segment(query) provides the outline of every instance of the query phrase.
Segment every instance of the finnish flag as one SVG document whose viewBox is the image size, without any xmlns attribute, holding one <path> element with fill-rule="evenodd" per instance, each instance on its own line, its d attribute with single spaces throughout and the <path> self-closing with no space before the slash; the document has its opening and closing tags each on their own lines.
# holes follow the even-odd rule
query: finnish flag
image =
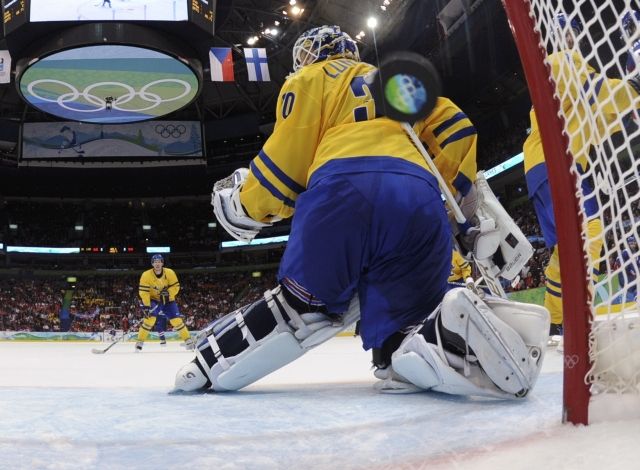
<svg viewBox="0 0 640 470">
<path fill-rule="evenodd" d="M 249 81 L 270 81 L 270 78 L 267 60 L 266 49 L 264 48 L 244 48 L 244 53 L 248 71 L 248 77 Z"/>
</svg>

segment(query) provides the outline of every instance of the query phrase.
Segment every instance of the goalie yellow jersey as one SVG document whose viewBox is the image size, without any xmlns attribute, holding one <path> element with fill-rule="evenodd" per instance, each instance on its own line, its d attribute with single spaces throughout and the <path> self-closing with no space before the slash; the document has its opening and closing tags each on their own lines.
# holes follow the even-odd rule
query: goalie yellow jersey
<svg viewBox="0 0 640 470">
<path fill-rule="evenodd" d="M 414 129 L 428 149 L 439 171 L 444 178 L 453 194 L 460 193 L 463 197 L 467 194 L 476 178 L 477 168 L 477 132 L 473 124 L 464 112 L 448 98 L 439 97 L 434 109 L 428 117 L 414 125 Z"/>
<path fill-rule="evenodd" d="M 180 285 L 176 274 L 171 268 L 164 268 L 160 275 L 155 274 L 154 269 L 150 269 L 143 272 L 140 278 L 139 287 L 139 294 L 144 306 L 150 306 L 150 300 L 160 301 L 160 293 L 163 289 L 167 289 L 169 293 L 169 301 L 174 301 L 180 289 Z"/>
<path fill-rule="evenodd" d="M 374 102 L 364 77 L 374 69 L 373 65 L 342 58 L 320 62 L 305 66 L 287 79 L 281 90 L 276 107 L 276 122 L 273 133 L 251 163 L 249 174 L 240 194 L 241 201 L 249 216 L 258 221 L 269 222 L 273 217 L 286 218 L 293 215 L 296 199 L 306 188 L 313 177 L 320 178 L 324 171 L 335 173 L 350 173 L 366 171 L 395 172 L 423 175 L 429 171 L 425 160 L 398 123 L 384 117 L 377 117 Z"/>
</svg>

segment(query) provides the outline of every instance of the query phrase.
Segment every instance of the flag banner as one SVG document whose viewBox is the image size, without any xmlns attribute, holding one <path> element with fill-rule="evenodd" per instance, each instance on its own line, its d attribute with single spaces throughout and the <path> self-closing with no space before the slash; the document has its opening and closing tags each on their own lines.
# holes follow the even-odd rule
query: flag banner
<svg viewBox="0 0 640 470">
<path fill-rule="evenodd" d="M 0 50 L 0 83 L 10 83 L 11 73 L 11 57 L 8 50 Z"/>
<path fill-rule="evenodd" d="M 247 64 L 248 76 L 249 81 L 270 81 L 270 78 L 267 60 L 266 49 L 264 48 L 244 48 L 245 59 Z"/>
<path fill-rule="evenodd" d="M 231 48 L 222 48 L 212 47 L 209 53 L 210 63 L 211 81 L 217 82 L 234 81 L 233 61 L 232 56 Z"/>
</svg>

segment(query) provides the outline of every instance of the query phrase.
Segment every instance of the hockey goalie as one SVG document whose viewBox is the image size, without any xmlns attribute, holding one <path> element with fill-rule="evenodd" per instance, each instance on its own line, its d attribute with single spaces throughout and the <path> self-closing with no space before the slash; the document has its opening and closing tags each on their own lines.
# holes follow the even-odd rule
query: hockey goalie
<svg viewBox="0 0 640 470">
<path fill-rule="evenodd" d="M 248 169 L 241 169 L 213 185 L 212 204 L 220 225 L 236 239 L 248 241 L 277 220 L 293 216 L 289 240 L 279 268 L 278 285 L 259 300 L 213 322 L 198 336 L 195 359 L 177 372 L 175 388 L 184 392 L 211 389 L 217 392 L 239 390 L 296 359 L 360 320 L 360 333 L 365 350 L 372 350 L 379 392 L 433 390 L 447 393 L 521 399 L 532 390 L 541 368 L 549 327 L 548 312 L 543 308 L 490 296 L 471 288 L 451 288 L 447 282 L 450 271 L 453 236 L 436 178 L 415 145 L 408 139 L 400 123 L 378 115 L 365 78 L 374 67 L 360 61 L 356 43 L 336 26 L 323 26 L 307 31 L 295 42 L 293 53 L 294 72 L 285 82 L 278 98 L 274 131 Z M 448 120 L 448 126 L 468 126 L 468 120 Z M 461 190 L 470 185 L 460 176 Z M 473 129 L 451 135 L 472 135 Z M 475 176 L 475 164 L 466 173 Z M 440 134 L 453 130 L 440 126 Z M 451 106 L 446 99 L 440 105 Z"/>
</svg>

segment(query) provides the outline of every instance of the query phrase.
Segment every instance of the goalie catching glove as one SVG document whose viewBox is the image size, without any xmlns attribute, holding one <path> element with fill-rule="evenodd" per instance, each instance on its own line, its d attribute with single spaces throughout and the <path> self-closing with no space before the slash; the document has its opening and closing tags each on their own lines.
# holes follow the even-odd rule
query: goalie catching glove
<svg viewBox="0 0 640 470">
<path fill-rule="evenodd" d="M 218 181 L 214 184 L 211 203 L 214 209 L 214 213 L 218 221 L 227 232 L 234 238 L 239 241 L 250 242 L 259 233 L 262 228 L 272 225 L 268 223 L 263 223 L 256 221 L 247 215 L 240 200 L 240 192 L 249 172 L 246 168 L 238 169 L 230 176 Z"/>
</svg>

